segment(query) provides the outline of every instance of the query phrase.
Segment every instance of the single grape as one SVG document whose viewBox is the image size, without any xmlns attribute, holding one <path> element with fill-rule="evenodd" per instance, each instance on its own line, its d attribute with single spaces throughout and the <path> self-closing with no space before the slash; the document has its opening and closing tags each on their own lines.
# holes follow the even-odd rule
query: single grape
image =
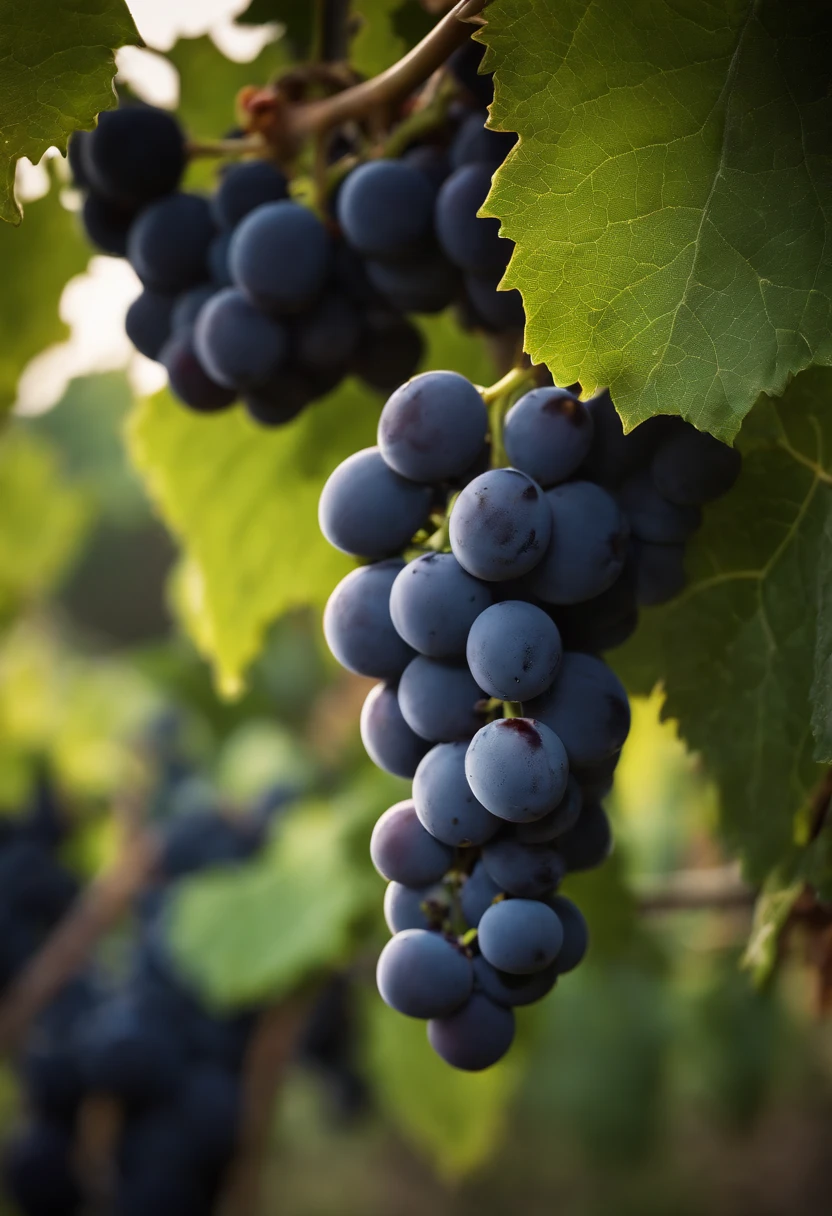
<svg viewBox="0 0 832 1216">
<path fill-rule="evenodd" d="M 585 802 L 603 799 L 609 792 L 613 786 L 614 773 L 621 755 L 621 751 L 616 751 L 609 756 L 592 764 L 578 765 L 574 766 L 572 771 L 581 788 L 583 796 Z"/>
<path fill-rule="evenodd" d="M 200 413 L 210 413 L 225 409 L 235 401 L 235 392 L 213 381 L 201 365 L 194 349 L 192 335 L 188 329 L 174 333 L 159 353 L 159 361 L 167 371 L 171 389 L 177 398 L 188 407 Z"/>
<path fill-rule="evenodd" d="M 230 271 L 229 260 L 230 245 L 232 233 L 224 230 L 214 237 L 209 245 L 207 255 L 207 264 L 209 275 L 213 285 L 217 288 L 231 287 L 233 282 Z"/>
<path fill-rule="evenodd" d="M 491 906 L 484 914 L 479 923 L 477 941 L 483 957 L 497 969 L 511 974 L 524 975 L 542 970 L 550 965 L 558 955 L 564 940 L 563 930 L 557 914 L 546 903 L 527 899 L 511 899 L 501 901 Z"/>
<path fill-rule="evenodd" d="M 85 156 L 84 145 L 90 140 L 91 132 L 76 130 L 71 133 L 67 142 L 67 160 L 73 187 L 82 190 L 92 190 L 92 185 L 87 175 L 84 163 Z"/>
<path fill-rule="evenodd" d="M 514 133 L 493 131 L 484 127 L 488 117 L 487 112 L 475 112 L 463 121 L 455 135 L 450 150 L 451 167 L 455 170 L 465 165 L 482 162 L 487 164 L 493 169 L 501 164 L 516 143 L 517 137 Z"/>
<path fill-rule="evenodd" d="M 106 198 L 93 192 L 85 197 L 82 207 L 81 217 L 85 233 L 90 242 L 102 252 L 115 257 L 127 257 L 129 231 L 136 217 L 135 211 L 126 209 Z"/>
<path fill-rule="evenodd" d="M 369 387 L 381 393 L 389 394 L 415 373 L 424 355 L 425 345 L 420 331 L 406 319 L 387 309 L 376 308 L 364 315 L 360 342 L 352 363 L 353 370 Z"/>
<path fill-rule="evenodd" d="M 372 862 L 380 874 L 389 881 L 395 881 L 412 888 L 424 887 L 438 882 L 451 867 L 453 860 L 453 850 L 439 842 L 427 832 L 418 819 L 413 802 L 405 800 L 388 809 L 377 821 L 371 837 L 370 851 Z"/>
<path fill-rule="evenodd" d="M 485 51 L 484 44 L 476 43 L 471 39 L 467 39 L 447 60 L 447 66 L 452 75 L 468 92 L 481 107 L 487 107 L 493 99 L 493 78 L 491 73 L 482 74 L 479 70 Z"/>
<path fill-rule="evenodd" d="M 619 501 L 629 520 L 633 535 L 641 540 L 657 544 L 683 544 L 699 528 L 701 521 L 701 512 L 697 506 L 680 506 L 662 497 L 647 472 L 635 473 L 623 483 L 619 492 Z"/>
<path fill-rule="evenodd" d="M 519 600 L 507 600 L 485 608 L 472 624 L 467 638 L 466 655 L 470 670 L 480 687 L 491 696 L 506 701 L 524 701 L 539 695 L 552 685 L 560 666 L 563 650 L 558 628 L 549 616 L 535 605 Z"/>
<path fill-rule="evenodd" d="M 623 569 L 628 553 L 629 528 L 627 519 L 612 496 L 601 487 L 586 481 L 572 481 L 546 490 L 546 499 L 552 514 L 551 540 L 545 555 L 529 576 L 529 586 L 535 595 L 546 603 L 573 604 L 584 602 L 602 593 L 613 584 Z"/>
<path fill-rule="evenodd" d="M 464 1071 L 481 1071 L 495 1064 L 508 1052 L 514 1037 L 514 1016 L 511 1010 L 496 1004 L 481 993 L 474 993 L 462 1007 L 449 1016 L 430 1019 L 427 1029 L 429 1042 L 436 1053 L 451 1066 Z"/>
<path fill-rule="evenodd" d="M 524 706 L 525 712 L 545 723 L 561 740 L 566 750 L 571 767 L 593 764 L 605 760 L 619 751 L 629 733 L 630 709 L 626 691 L 617 677 L 600 658 L 577 652 L 566 652 L 563 657 L 559 677 L 549 691 Z"/>
<path fill-rule="evenodd" d="M 213 380 L 239 392 L 263 386 L 276 375 L 287 354 L 288 338 L 284 328 L 253 306 L 238 288 L 225 288 L 214 295 L 201 309 L 194 330 L 194 343 L 198 358 Z"/>
<path fill-rule="evenodd" d="M 516 289 L 506 290 L 498 290 L 498 285 L 503 276 L 501 272 L 495 275 L 485 276 L 469 274 L 465 276 L 465 288 L 470 302 L 483 325 L 490 330 L 500 332 L 511 330 L 522 331 L 526 322 L 521 295 Z"/>
<path fill-rule="evenodd" d="M 295 326 L 293 346 L 294 353 L 300 365 L 315 372 L 328 367 L 344 370 L 357 349 L 361 333 L 360 317 L 352 301 L 342 292 L 329 289 L 313 308 L 299 317 Z"/>
<path fill-rule="evenodd" d="M 383 159 L 366 162 L 352 172 L 342 186 L 337 203 L 338 220 L 349 244 L 369 258 L 383 258 L 396 257 L 417 247 L 430 233 L 434 192 L 425 175 L 414 166 L 401 161 Z"/>
<path fill-rule="evenodd" d="M 396 679 L 403 671 L 413 656 L 413 651 L 400 637 L 394 628 L 389 609 L 390 590 L 397 575 L 405 564 L 399 559 L 392 559 L 354 569 L 338 584 L 330 596 L 324 612 L 323 627 L 328 646 L 340 664 L 356 674 L 385 679 Z"/>
<path fill-rule="evenodd" d="M 568 764 L 566 752 L 559 738 L 544 724 L 529 718 L 511 717 L 496 720 L 482 727 L 472 740 L 467 750 L 465 773 L 475 795 L 493 815 L 512 823 L 530 822 L 546 815 L 559 804 L 565 793 L 568 776 Z"/>
<path fill-rule="evenodd" d="M 203 305 L 217 293 L 214 284 L 203 284 L 177 295 L 171 315 L 171 332 L 192 328 Z"/>
<path fill-rule="evenodd" d="M 566 871 L 566 863 L 560 852 L 550 844 L 526 845 L 509 838 L 501 838 L 488 843 L 483 850 L 482 860 L 488 874 L 503 891 L 520 898 L 529 899 L 539 899 L 555 889 L 563 878 Z"/>
<path fill-rule="evenodd" d="M 478 861 L 462 886 L 459 897 L 460 907 L 465 921 L 469 928 L 476 928 L 485 910 L 492 905 L 493 901 L 504 894 L 502 890 L 487 873 L 482 861 Z"/>
<path fill-rule="evenodd" d="M 654 544 L 636 540 L 634 547 L 635 560 L 636 592 L 639 605 L 652 606 L 665 603 L 675 598 L 686 586 L 686 576 L 684 566 L 685 544 Z"/>
<path fill-rule="evenodd" d="M 740 473 L 742 459 L 738 450 L 689 425 L 675 431 L 660 443 L 652 459 L 651 474 L 657 490 L 668 500 L 681 506 L 699 506 L 719 498 L 730 490 Z"/>
<path fill-rule="evenodd" d="M 513 245 L 499 236 L 499 221 L 492 218 L 478 218 L 478 213 L 491 187 L 493 165 L 481 162 L 466 165 L 454 171 L 441 187 L 436 201 L 435 224 L 440 245 L 451 262 L 462 270 L 475 275 L 488 276 L 501 272 L 508 262 Z"/>
<path fill-rule="evenodd" d="M 515 830 L 515 838 L 523 844 L 539 844 L 551 842 L 571 829 L 577 821 L 583 805 L 583 796 L 581 787 L 570 772 L 564 795 L 554 810 L 541 818 L 528 823 L 517 824 Z"/>
<path fill-rule="evenodd" d="M 154 107 L 136 105 L 99 113 L 97 128 L 84 141 L 80 152 L 84 174 L 93 189 L 130 208 L 135 208 L 174 190 L 178 184 L 186 164 L 185 138 L 179 123 L 170 113 Z"/>
<path fill-rule="evenodd" d="M 163 346 L 170 336 L 172 325 L 171 321 L 175 298 L 146 289 L 130 304 L 125 317 L 125 330 L 128 337 L 137 350 L 148 358 L 156 360 Z"/>
<path fill-rule="evenodd" d="M 540 971 L 525 975 L 516 975 L 498 971 L 480 955 L 473 960 L 475 989 L 497 1004 L 509 1008 L 524 1006 L 535 1003 L 545 997 L 555 986 L 559 973 L 556 961 Z"/>
<path fill-rule="evenodd" d="M 422 144 L 408 149 L 401 158 L 403 162 L 423 173 L 431 185 L 435 194 L 450 172 L 451 166 L 446 152 L 442 147 L 432 144 Z"/>
<path fill-rule="evenodd" d="M 442 311 L 453 303 L 460 289 L 460 273 L 439 251 L 411 261 L 395 262 L 371 261 L 367 263 L 368 279 L 377 292 L 394 308 L 401 312 L 424 314 L 434 314 Z"/>
<path fill-rule="evenodd" d="M 589 945 L 589 932 L 585 918 L 576 905 L 566 897 L 558 894 L 548 898 L 546 902 L 556 913 L 561 924 L 563 933 L 563 942 L 554 963 L 558 975 L 566 974 L 576 968 L 586 955 Z"/>
<path fill-rule="evenodd" d="M 207 200 L 194 194 L 174 193 L 147 206 L 131 226 L 128 239 L 128 259 L 144 285 L 162 293 L 176 294 L 208 278 L 207 255 L 214 229 Z"/>
<path fill-rule="evenodd" d="M 340 464 L 330 476 L 322 491 L 319 507 L 319 525 L 324 536 L 335 548 L 352 555 L 373 559 L 388 557 L 402 550 L 426 522 L 432 504 L 430 487 L 418 485 L 399 476 L 385 462 L 378 448 L 368 448 L 355 453 Z"/>
<path fill-rule="evenodd" d="M 379 993 L 386 1004 L 403 1015 L 424 1019 L 446 1016 L 465 1003 L 473 989 L 473 968 L 470 960 L 454 945 L 439 934 L 419 929 L 409 929 L 395 935 L 384 947 L 378 961 L 376 977 Z"/>
<path fill-rule="evenodd" d="M 599 653 L 622 644 L 634 631 L 638 622 L 638 605 L 636 597 L 636 564 L 633 553 L 639 544 L 631 538 L 627 557 L 621 572 L 612 585 L 599 595 L 582 603 L 570 605 L 559 605 L 555 611 L 555 618 L 561 633 L 565 649 Z"/>
<path fill-rule="evenodd" d="M 448 742 L 470 739 L 482 724 L 482 716 L 477 707 L 484 697 L 465 664 L 458 664 L 417 655 L 406 668 L 400 679 L 398 694 L 402 716 L 417 735 L 432 742 Z"/>
<path fill-rule="evenodd" d="M 602 864 L 611 853 L 613 846 L 612 833 L 608 817 L 599 803 L 585 800 L 585 805 L 577 822 L 573 828 L 558 839 L 558 848 L 569 872 L 582 871 L 596 868 Z"/>
<path fill-rule="evenodd" d="M 382 682 L 371 690 L 364 703 L 361 714 L 360 726 L 362 742 L 370 758 L 378 767 L 399 777 L 412 778 L 420 761 L 430 746 L 428 742 L 416 735 L 406 723 L 401 713 L 395 686 Z"/>
<path fill-rule="evenodd" d="M 262 204 L 279 201 L 288 198 L 288 184 L 285 175 L 271 162 L 264 160 L 253 160 L 230 165 L 224 171 L 212 200 L 212 210 L 215 222 L 221 228 L 234 229 L 246 215 Z"/>
<path fill-rule="evenodd" d="M 436 482 L 460 475 L 474 460 L 482 449 L 488 427 L 488 415 L 480 394 L 465 377 L 453 372 L 435 371 L 418 375 L 397 389 L 389 398 L 382 411 L 378 428 L 378 446 L 387 464 L 401 475 L 417 482 Z"/>
<path fill-rule="evenodd" d="M 475 797 L 466 778 L 465 763 L 467 744 L 463 742 L 440 743 L 431 749 L 420 762 L 413 781 L 412 797 L 420 822 L 433 837 L 452 847 L 478 846 L 493 838 L 501 824 Z"/>
<path fill-rule="evenodd" d="M 425 553 L 406 565 L 394 582 L 390 597 L 390 613 L 398 634 L 420 653 L 435 658 L 461 658 L 466 653 L 466 643 L 471 627 L 480 615 L 492 602 L 491 592 L 487 585 L 468 574 L 450 553 Z"/>
<path fill-rule="evenodd" d="M 452 550 L 460 565 L 474 576 L 490 581 L 500 581 L 515 578 L 530 571 L 543 557 L 551 536 L 552 512 L 543 492 L 531 478 L 514 469 L 502 468 L 481 474 L 465 486 L 455 503 L 450 518 L 450 541 Z"/>
<path fill-rule="evenodd" d="M 261 387 L 249 390 L 243 397 L 243 403 L 249 416 L 261 426 L 274 427 L 287 424 L 318 396 L 318 387 L 313 376 L 298 367 L 283 365 L 268 383 Z"/>
<path fill-rule="evenodd" d="M 522 396 L 511 408 L 505 418 L 503 438 L 510 463 L 533 478 L 545 489 L 571 478 L 586 458 L 592 445 L 594 426 L 592 417 L 585 404 L 569 391 L 553 387 L 533 389 Z"/>
<path fill-rule="evenodd" d="M 229 252 L 229 263 L 233 281 L 262 309 L 280 314 L 298 312 L 310 305 L 323 287 L 332 262 L 332 242 L 326 228 L 310 210 L 293 202 L 285 200 L 259 205 L 245 217 L 234 231 Z"/>
<path fill-rule="evenodd" d="M 399 933 L 407 929 L 439 929 L 449 910 L 449 901 L 444 887 L 437 885 L 413 889 L 396 882 L 390 882 L 386 889 L 384 900 L 384 916 L 391 934 Z"/>
</svg>

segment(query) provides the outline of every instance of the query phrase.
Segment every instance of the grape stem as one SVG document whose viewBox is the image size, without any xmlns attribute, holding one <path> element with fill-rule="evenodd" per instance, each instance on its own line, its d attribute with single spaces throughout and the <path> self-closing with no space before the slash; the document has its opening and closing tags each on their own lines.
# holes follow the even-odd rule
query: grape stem
<svg viewBox="0 0 832 1216">
<path fill-rule="evenodd" d="M 234 158 L 249 156 L 269 157 L 273 154 L 270 145 L 258 134 L 253 134 L 234 139 L 224 139 L 209 141 L 190 140 L 187 145 L 187 154 L 190 159 L 201 157 Z"/>
<path fill-rule="evenodd" d="M 292 107 L 286 117 L 286 135 L 298 142 L 310 135 L 391 104 L 407 96 L 432 75 L 471 34 L 468 19 L 481 12 L 488 0 L 460 0 L 414 48 L 393 66 L 375 77 L 345 90 L 333 96 Z"/>
<path fill-rule="evenodd" d="M 512 369 L 492 386 L 478 389 L 483 401 L 489 409 L 489 428 L 491 443 L 491 463 L 493 468 L 503 467 L 508 463 L 503 441 L 503 423 L 515 393 L 521 388 L 534 383 L 537 372 L 533 366 L 529 365 Z"/>
<path fill-rule="evenodd" d="M 521 702 L 509 701 L 503 701 L 503 714 L 505 718 L 518 718 L 523 716 L 523 708 Z"/>
</svg>

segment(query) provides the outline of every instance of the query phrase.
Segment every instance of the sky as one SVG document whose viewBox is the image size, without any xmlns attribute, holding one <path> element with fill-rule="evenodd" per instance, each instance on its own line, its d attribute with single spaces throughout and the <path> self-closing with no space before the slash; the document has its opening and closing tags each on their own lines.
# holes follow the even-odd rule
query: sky
<svg viewBox="0 0 832 1216">
<path fill-rule="evenodd" d="M 70 328 L 70 339 L 38 354 L 25 369 L 19 383 L 15 412 L 25 415 L 41 414 L 59 402 L 72 378 L 98 372 L 125 369 L 135 391 L 142 396 L 162 388 L 166 378 L 163 368 L 134 351 L 124 332 L 124 316 L 131 302 L 142 291 L 138 278 L 125 260 L 93 255 L 86 273 L 69 280 L 60 302 L 60 315 Z M 157 52 L 169 50 L 179 37 L 197 37 L 207 33 L 227 56 L 243 63 L 255 58 L 265 44 L 277 34 L 277 28 L 235 26 L 233 18 L 247 7 L 249 0 L 126 0 L 147 49 L 124 47 L 117 54 L 118 75 L 140 96 L 150 103 L 174 109 L 178 102 L 179 83 L 177 70 Z M 24 160 L 18 164 L 17 192 L 24 203 L 42 196 L 49 187 L 49 178 L 42 163 L 35 166 Z M 81 201 L 76 192 L 66 188 L 61 197 L 66 206 L 77 209 Z M 60 155 L 54 148 L 45 155 Z"/>
</svg>

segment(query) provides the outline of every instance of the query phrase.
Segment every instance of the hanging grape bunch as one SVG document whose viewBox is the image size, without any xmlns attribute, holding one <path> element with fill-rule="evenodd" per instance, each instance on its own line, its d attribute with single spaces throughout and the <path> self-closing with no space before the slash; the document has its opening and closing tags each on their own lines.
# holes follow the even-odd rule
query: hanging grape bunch
<svg viewBox="0 0 832 1216">
<path fill-rule="evenodd" d="M 333 161 L 314 208 L 292 198 L 292 176 L 273 160 L 243 157 L 221 169 L 211 198 L 179 189 L 189 156 L 185 135 L 174 117 L 153 107 L 130 106 L 102 115 L 94 133 L 76 132 L 69 149 L 74 181 L 84 190 L 83 221 L 88 237 L 101 252 L 128 258 L 144 287 L 126 317 L 126 332 L 138 351 L 165 366 L 173 393 L 184 405 L 199 412 L 215 412 L 241 401 L 251 418 L 269 427 L 289 421 L 308 404 L 332 391 L 347 374 L 356 374 L 372 388 L 387 393 L 415 372 L 423 355 L 422 337 L 409 316 L 436 313 L 455 304 L 465 325 L 491 333 L 521 334 L 524 319 L 519 294 L 496 291 L 512 247 L 499 237 L 497 221 L 475 218 L 495 172 L 515 138 L 485 129 L 485 106 L 491 97 L 490 78 L 475 75 L 483 49 L 468 43 L 452 61 L 445 98 L 428 130 L 407 140 L 405 125 L 394 132 L 402 155 L 358 161 L 344 138 L 332 137 Z"/>
<path fill-rule="evenodd" d="M 631 722 L 627 692 L 598 653 L 622 642 L 635 628 L 639 603 L 657 603 L 681 590 L 684 542 L 699 522 L 699 505 L 726 490 L 738 472 L 738 455 L 678 420 L 666 419 L 625 436 L 607 393 L 583 403 L 572 391 L 541 385 L 510 399 L 536 379 L 535 369 L 516 369 L 490 390 L 479 390 L 453 371 L 417 375 L 391 395 L 380 416 L 378 446 L 355 454 L 334 470 L 319 502 L 321 530 L 334 547 L 368 562 L 348 575 L 332 593 L 323 618 L 328 645 L 343 667 L 381 681 L 369 694 L 360 719 L 364 745 L 377 766 L 413 780 L 412 797 L 387 810 L 374 828 L 372 862 L 388 883 L 384 912 L 393 937 L 379 958 L 377 978 L 382 999 L 402 1014 L 427 1020 L 431 1045 L 448 1063 L 465 1070 L 485 1069 L 504 1056 L 514 1038 L 514 1008 L 537 1001 L 580 962 L 588 946 L 588 930 L 579 909 L 557 889 L 567 873 L 600 865 L 612 847 L 609 824 L 602 805 Z"/>
</svg>

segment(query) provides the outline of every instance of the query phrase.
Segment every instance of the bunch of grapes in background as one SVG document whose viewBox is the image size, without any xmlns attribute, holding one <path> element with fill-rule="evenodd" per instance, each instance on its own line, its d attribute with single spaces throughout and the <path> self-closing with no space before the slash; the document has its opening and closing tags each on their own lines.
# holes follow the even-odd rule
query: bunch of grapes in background
<svg viewBox="0 0 832 1216">
<path fill-rule="evenodd" d="M 287 806 L 293 794 L 285 789 L 268 789 L 246 813 L 225 811 L 182 781 L 177 810 L 159 829 L 160 857 L 150 886 L 140 895 L 136 909 L 137 931 L 119 968 L 105 958 L 74 976 L 30 1026 L 16 1062 L 28 1116 L 5 1146 L 3 1172 L 6 1189 L 25 1216 L 68 1216 L 95 1208 L 130 1216 L 207 1216 L 216 1210 L 245 1131 L 245 1072 L 261 1010 L 253 1008 L 224 1015 L 205 1007 L 176 966 L 166 944 L 166 914 L 181 879 L 211 867 L 241 864 L 257 856 L 276 813 Z M 51 855 L 65 828 L 54 804 L 41 797 L 36 812 L 8 831 L 0 852 L 0 869 L 4 869 L 4 915 L 10 917 L 3 939 L 4 985 L 12 978 L 77 894 L 77 884 Z M 356 1057 L 349 977 L 336 975 L 322 990 L 301 1036 L 299 1059 L 322 1075 L 341 1115 L 360 1113 L 368 1098 Z"/>
<path fill-rule="evenodd" d="M 376 825 L 370 850 L 375 866 L 389 882 L 384 908 L 393 937 L 379 957 L 379 993 L 396 1011 L 427 1020 L 430 1043 L 453 1066 L 474 1071 L 495 1063 L 509 1049 L 514 1033 L 514 1007 L 539 1000 L 582 959 L 588 944 L 586 925 L 576 906 L 556 891 L 567 873 L 601 864 L 612 842 L 602 805 L 631 722 L 626 691 L 598 653 L 624 640 L 635 626 L 639 602 L 657 602 L 679 589 L 663 574 L 662 547 L 676 550 L 700 519 L 692 500 L 714 497 L 736 476 L 737 454 L 675 419 L 625 437 L 607 393 L 584 403 L 571 391 L 543 385 L 521 395 L 489 438 L 489 416 L 481 392 L 453 371 L 418 375 L 391 395 L 380 416 L 378 446 L 355 454 L 334 470 L 319 502 L 321 531 L 336 548 L 367 561 L 338 584 L 325 609 L 324 630 L 331 651 L 348 670 L 381 680 L 366 699 L 361 723 L 364 745 L 376 765 L 413 781 L 412 798 L 389 809 Z M 498 441 L 504 445 L 507 460 L 492 468 Z"/>
<path fill-rule="evenodd" d="M 144 286 L 125 318 L 127 334 L 140 353 L 165 365 L 173 393 L 190 409 L 211 413 L 241 401 L 251 417 L 265 425 L 284 424 L 351 374 L 387 394 L 416 371 L 424 352 L 421 334 L 408 317 L 457 307 L 461 323 L 492 333 L 522 335 L 523 313 L 518 293 L 496 291 L 512 247 L 499 237 L 497 220 L 476 218 L 495 172 L 515 137 L 485 130 L 491 79 L 475 75 L 482 49 L 472 44 L 452 59 L 458 85 L 439 126 L 414 140 L 397 159 L 377 158 L 358 164 L 351 152 L 333 166 L 332 189 L 318 200 L 318 211 L 293 199 L 290 180 L 275 162 L 244 158 L 221 169 L 216 190 L 210 198 L 178 188 L 187 164 L 187 140 L 173 115 L 148 106 L 129 106 L 101 115 L 95 132 L 77 132 L 69 144 L 74 182 L 86 192 L 82 215 L 89 239 L 105 253 L 127 257 Z M 334 132 L 330 146 L 342 153 L 344 139 Z"/>
</svg>

